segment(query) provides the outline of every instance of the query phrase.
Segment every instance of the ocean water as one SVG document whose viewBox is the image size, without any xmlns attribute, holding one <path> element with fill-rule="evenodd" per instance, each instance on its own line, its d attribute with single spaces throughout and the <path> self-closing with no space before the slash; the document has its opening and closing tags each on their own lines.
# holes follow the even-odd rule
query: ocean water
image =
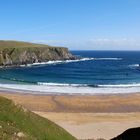
<svg viewBox="0 0 140 140">
<path fill-rule="evenodd" d="M 118 94 L 125 93 L 140 92 L 140 66 L 139 68 L 140 60 L 140 51 L 72 51 L 72 54 L 82 57 L 80 60 L 56 61 L 50 61 L 46 63 L 39 63 L 41 64 L 36 63 L 32 65 L 28 65 L 27 67 L 23 66 L 19 68 L 14 68 L 0 69 L 0 90 L 13 90 L 24 91 L 41 94 L 72 94 L 112 94 L 116 93 Z"/>
</svg>

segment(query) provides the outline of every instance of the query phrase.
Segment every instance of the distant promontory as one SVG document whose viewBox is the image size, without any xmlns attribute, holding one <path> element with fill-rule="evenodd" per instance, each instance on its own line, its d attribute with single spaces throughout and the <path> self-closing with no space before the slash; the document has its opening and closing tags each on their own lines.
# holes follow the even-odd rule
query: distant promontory
<svg viewBox="0 0 140 140">
<path fill-rule="evenodd" d="M 0 66 L 3 67 L 15 67 L 17 66 L 30 64 L 37 63 L 45 62 L 49 61 L 62 60 L 72 60 L 77 58 L 71 54 L 68 49 L 69 48 L 60 47 L 56 47 L 50 46 L 48 45 L 31 43 L 18 41 L 5 41 L 1 40 L 0 43 Z"/>
</svg>

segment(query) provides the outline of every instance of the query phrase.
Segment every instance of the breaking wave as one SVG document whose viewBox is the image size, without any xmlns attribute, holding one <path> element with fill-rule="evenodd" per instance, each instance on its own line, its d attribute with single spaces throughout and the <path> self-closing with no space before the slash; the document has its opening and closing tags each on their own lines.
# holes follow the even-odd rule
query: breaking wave
<svg viewBox="0 0 140 140">
<path fill-rule="evenodd" d="M 30 93 L 30 92 L 34 94 L 66 94 L 75 95 L 80 94 L 84 95 L 88 94 L 92 95 L 99 94 L 97 95 L 104 94 L 114 94 L 133 93 L 140 92 L 140 83 L 127 84 L 113 85 L 104 85 L 86 84 L 72 84 L 54 83 L 47 83 L 39 82 L 36 84 L 0 84 L 0 89 L 3 90 L 7 90 L 19 91 Z"/>
<path fill-rule="evenodd" d="M 46 65 L 53 65 L 60 64 L 69 63 L 80 62 L 85 61 L 98 60 L 122 60 L 122 58 L 80 58 L 82 59 L 70 60 L 59 60 L 44 62 L 36 63 L 24 65 L 20 65 L 20 67 L 25 67 L 26 66 L 30 67 L 33 66 Z"/>
<path fill-rule="evenodd" d="M 131 65 L 128 66 L 132 68 L 140 67 L 140 64 L 133 64 Z"/>
<path fill-rule="evenodd" d="M 140 83 L 126 84 L 111 85 L 103 85 L 89 84 L 70 84 L 56 83 L 51 83 L 39 82 L 36 84 L 40 85 L 49 86 L 53 86 L 68 87 L 85 87 L 100 88 L 127 88 L 136 87 L 140 87 Z"/>
</svg>

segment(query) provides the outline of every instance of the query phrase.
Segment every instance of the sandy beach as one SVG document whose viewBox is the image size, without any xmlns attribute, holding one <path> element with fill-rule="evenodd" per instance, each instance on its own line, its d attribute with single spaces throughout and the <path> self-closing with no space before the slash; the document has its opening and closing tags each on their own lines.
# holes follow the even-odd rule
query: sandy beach
<svg viewBox="0 0 140 140">
<path fill-rule="evenodd" d="M 53 121 L 65 129 L 78 139 L 83 139 L 102 138 L 109 139 L 116 136 L 124 131 L 129 128 L 134 127 L 140 127 L 140 94 L 136 93 L 119 95 L 104 95 L 96 96 L 98 95 L 88 96 L 67 96 L 61 95 L 63 96 L 57 95 L 36 95 L 28 94 L 14 93 L 4 92 L 6 93 L 1 92 L 0 95 L 11 99 L 15 102 L 22 105 L 28 109 L 40 115 Z"/>
</svg>

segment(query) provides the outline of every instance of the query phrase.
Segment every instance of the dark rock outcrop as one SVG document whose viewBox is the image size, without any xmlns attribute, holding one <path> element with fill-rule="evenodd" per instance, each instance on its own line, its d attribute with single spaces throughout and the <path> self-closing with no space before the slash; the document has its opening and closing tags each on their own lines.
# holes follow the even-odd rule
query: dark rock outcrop
<svg viewBox="0 0 140 140">
<path fill-rule="evenodd" d="M 46 45 L 30 43 L 23 42 L 9 41 L 0 41 L 0 66 L 5 67 L 24 65 L 29 64 L 41 62 L 46 62 L 52 60 L 69 60 L 76 59 L 76 57 L 71 54 L 68 50 L 67 48 L 59 47 L 53 47 Z"/>
<path fill-rule="evenodd" d="M 136 128 L 132 128 L 127 130 L 118 136 L 110 140 L 140 140 L 140 127 Z"/>
</svg>

